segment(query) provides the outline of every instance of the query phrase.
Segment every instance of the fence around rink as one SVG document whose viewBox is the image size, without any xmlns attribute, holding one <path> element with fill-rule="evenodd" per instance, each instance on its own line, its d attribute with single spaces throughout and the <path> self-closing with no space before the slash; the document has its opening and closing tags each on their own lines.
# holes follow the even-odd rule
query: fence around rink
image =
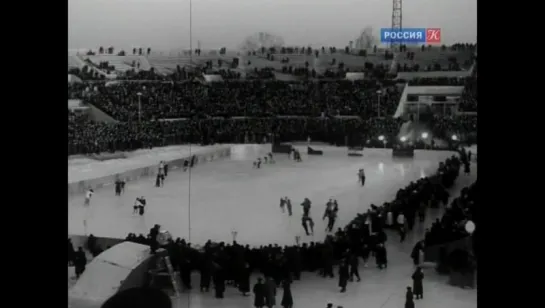
<svg viewBox="0 0 545 308">
<path fill-rule="evenodd" d="M 82 194 L 90 188 L 97 189 L 113 184 L 117 178 L 125 180 L 126 182 L 138 180 L 143 177 L 153 176 L 157 174 L 158 170 L 158 161 L 152 165 L 144 166 L 138 168 L 126 170 L 122 172 L 114 173 L 100 177 L 81 180 L 76 180 L 68 183 L 68 195 Z M 225 146 L 204 151 L 200 153 L 195 153 L 191 156 L 187 155 L 176 159 L 167 161 L 167 163 L 171 169 L 181 168 L 184 162 L 194 156 L 195 156 L 197 165 L 230 156 L 231 146 Z"/>
</svg>

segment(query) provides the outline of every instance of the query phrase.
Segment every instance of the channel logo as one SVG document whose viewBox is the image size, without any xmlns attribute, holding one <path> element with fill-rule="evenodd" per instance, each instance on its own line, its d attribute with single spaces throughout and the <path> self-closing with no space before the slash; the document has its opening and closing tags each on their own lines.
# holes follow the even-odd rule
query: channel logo
<svg viewBox="0 0 545 308">
<path fill-rule="evenodd" d="M 432 44 L 437 44 L 441 43 L 441 28 L 409 28 L 399 29 L 385 28 L 381 28 L 381 43 L 389 43 L 412 44 L 417 44 L 421 43 Z"/>
</svg>

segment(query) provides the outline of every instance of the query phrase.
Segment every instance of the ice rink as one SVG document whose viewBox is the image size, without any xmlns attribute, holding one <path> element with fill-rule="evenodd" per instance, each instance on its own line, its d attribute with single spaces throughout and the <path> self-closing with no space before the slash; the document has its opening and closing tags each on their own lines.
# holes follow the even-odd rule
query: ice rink
<svg viewBox="0 0 545 308">
<path fill-rule="evenodd" d="M 159 224 L 176 237 L 188 238 L 190 227 L 192 243 L 205 243 L 208 239 L 228 241 L 232 238 L 231 231 L 236 231 L 238 242 L 253 244 L 272 243 L 293 244 L 295 236 L 303 233 L 300 220 L 302 210 L 300 204 L 305 196 L 313 202 L 311 214 L 316 224 L 314 237 L 301 236 L 308 240 L 323 240 L 325 233 L 322 217 L 326 201 L 332 197 L 338 199 L 340 210 L 337 225 L 343 227 L 359 212 L 367 211 L 371 203 L 378 204 L 393 198 L 398 189 L 419 178 L 428 175 L 437 169 L 439 163 L 453 154 L 446 152 L 431 152 L 417 153 L 414 160 L 392 161 L 391 151 L 369 149 L 363 158 L 347 157 L 346 149 L 332 147 L 324 149 L 324 156 L 304 156 L 302 164 L 294 162 L 285 155 L 276 155 L 276 163 L 272 165 L 263 165 L 261 169 L 252 169 L 252 162 L 258 155 L 263 157 L 267 151 L 260 146 L 233 146 L 230 159 L 217 161 L 198 166 L 192 170 L 190 184 L 188 172 L 177 171 L 170 172 L 163 188 L 156 188 L 154 178 L 144 178 L 135 182 L 128 182 L 124 196 L 116 197 L 112 185 L 96 191 L 89 208 L 83 208 L 83 196 L 72 197 L 70 201 L 69 234 L 91 234 L 104 237 L 125 237 L 129 232 L 146 234 L 154 224 Z M 134 202 L 137 196 L 145 196 L 147 200 L 145 216 L 132 215 Z M 294 215 L 290 217 L 280 212 L 279 201 L 281 196 L 287 196 L 292 200 Z M 358 185 L 356 176 L 358 168 L 364 168 L 367 176 L 366 185 L 363 189 Z"/>
<path fill-rule="evenodd" d="M 231 157 L 197 166 L 190 172 L 170 171 L 163 188 L 156 188 L 153 177 L 127 183 L 125 195 L 115 197 L 112 185 L 96 191 L 89 208 L 83 208 L 83 195 L 69 198 L 69 234 L 92 234 L 102 237 L 125 237 L 129 232 L 146 234 L 154 224 L 159 224 L 175 237 L 189 238 L 194 245 L 203 244 L 209 239 L 216 241 L 232 241 L 231 231 L 237 231 L 237 241 L 242 244 L 259 245 L 271 243 L 294 244 L 296 235 L 301 235 L 302 241 L 321 241 L 325 236 L 325 224 L 322 220 L 325 202 L 331 197 L 339 201 L 339 217 L 335 227 L 343 227 L 360 212 L 366 211 L 372 203 L 378 205 L 393 199 L 398 189 L 419 178 L 435 172 L 440 162 L 453 155 L 452 152 L 415 151 L 415 159 L 392 159 L 391 150 L 366 149 L 363 157 L 347 157 L 346 148 L 316 146 L 324 151 L 324 156 L 303 156 L 303 162 L 295 163 L 284 154 L 276 154 L 274 165 L 263 165 L 261 169 L 252 169 L 252 163 L 258 156 L 263 157 L 270 147 L 239 145 L 232 148 Z M 405 287 L 411 285 L 412 263 L 409 255 L 415 242 L 422 239 L 426 225 L 418 225 L 404 244 L 398 244 L 398 235 L 391 233 L 387 244 L 389 268 L 382 272 L 372 266 L 367 269 L 360 268 L 361 282 L 350 283 L 345 294 L 338 293 L 337 279 L 318 278 L 315 274 L 304 273 L 302 279 L 292 285 L 295 307 L 325 307 L 328 302 L 345 307 L 394 308 L 403 307 Z M 469 308 L 476 307 L 476 291 L 447 286 L 445 277 L 437 276 L 434 270 L 426 270 L 424 282 L 424 300 L 415 301 L 416 308 Z M 232 288 L 228 288 L 224 300 L 215 299 L 212 294 L 203 295 L 195 290 L 175 303 L 179 307 L 210 307 L 253 307 L 253 297 L 243 297 Z M 300 204 L 305 196 L 312 201 L 311 215 L 316 223 L 314 236 L 305 236 L 300 221 L 302 210 Z M 473 163 L 471 176 L 460 175 L 452 194 L 457 195 L 459 190 L 475 181 L 478 167 Z M 132 215 L 134 201 L 137 196 L 146 196 L 147 204 L 145 216 Z M 292 218 L 279 210 L 279 199 L 286 195 L 292 200 L 294 212 Z M 365 187 L 358 186 L 356 173 L 359 168 L 364 168 L 367 178 Z M 440 212 L 431 213 L 425 224 L 431 223 L 431 217 L 440 217 Z M 281 301 L 282 290 L 278 289 L 277 304 Z M 300 146 L 301 153 L 306 153 L 306 146 Z"/>
</svg>

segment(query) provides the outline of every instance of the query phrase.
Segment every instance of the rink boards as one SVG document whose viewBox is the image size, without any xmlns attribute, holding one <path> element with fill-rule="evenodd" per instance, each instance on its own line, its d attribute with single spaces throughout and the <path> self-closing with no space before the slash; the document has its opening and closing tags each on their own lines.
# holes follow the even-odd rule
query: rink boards
<svg viewBox="0 0 545 308">
<path fill-rule="evenodd" d="M 68 195 L 83 194 L 88 188 L 97 189 L 113 184 L 118 177 L 128 182 L 138 180 L 139 178 L 156 175 L 158 171 L 158 165 L 161 160 L 168 162 L 169 171 L 182 167 L 185 160 L 189 159 L 194 155 L 196 158 L 196 164 L 201 164 L 231 156 L 231 145 L 219 145 L 221 146 L 198 147 L 192 151 L 185 150 L 181 150 L 166 156 L 161 156 L 135 157 L 124 160 L 130 163 L 122 166 L 114 166 L 103 163 L 94 164 L 85 173 L 78 170 L 80 167 L 69 167 L 69 172 Z"/>
</svg>

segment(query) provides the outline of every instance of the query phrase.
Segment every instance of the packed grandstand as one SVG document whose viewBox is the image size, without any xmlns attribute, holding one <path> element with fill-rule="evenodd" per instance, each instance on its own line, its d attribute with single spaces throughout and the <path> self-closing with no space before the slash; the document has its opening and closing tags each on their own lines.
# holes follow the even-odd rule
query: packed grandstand
<svg viewBox="0 0 545 308">
<path fill-rule="evenodd" d="M 311 140 L 342 147 L 361 146 L 367 148 L 396 148 L 406 137 L 414 149 L 458 150 L 477 144 L 477 68 L 476 45 L 463 43 L 450 46 L 413 48 L 402 46 L 400 52 L 372 48 L 368 50 L 296 47 L 266 48 L 234 52 L 223 50 L 201 52 L 197 49 L 193 55 L 162 56 L 134 50 L 132 55 L 115 55 L 103 49 L 69 56 L 68 156 L 132 151 L 173 145 L 196 144 L 201 145 L 259 143 L 283 143 Z M 318 271 L 326 276 L 329 265 L 360 257 L 360 249 L 369 235 L 364 232 L 368 219 L 385 221 L 388 216 L 418 217 L 420 206 L 439 207 L 440 203 L 450 204 L 444 215 L 418 243 L 410 257 L 414 260 L 421 250 L 451 243 L 468 237 L 464 222 L 475 220 L 477 186 L 473 184 L 449 201 L 448 191 L 454 184 L 467 159 L 466 151 L 461 151 L 461 158 L 453 157 L 442 163 L 435 174 L 410 184 L 399 192 L 393 200 L 359 215 L 345 228 L 312 246 L 274 246 L 250 247 L 239 244 L 193 243 L 193 248 L 181 238 L 165 245 L 173 260 L 173 266 L 182 273 L 182 284 L 187 288 L 186 271 L 199 271 L 215 284 L 217 278 L 245 289 L 239 273 L 249 271 L 259 271 L 280 284 L 289 276 L 298 281 L 301 271 Z M 449 259 L 436 253 L 431 259 L 453 269 L 473 272 L 470 255 Z M 129 234 L 125 240 L 154 247 L 159 245 L 153 236 Z M 98 247 L 93 242 L 86 247 L 95 257 L 109 247 Z M 374 241 L 381 242 L 383 231 L 380 227 L 370 233 L 378 235 Z M 248 257 L 249 269 L 245 268 L 240 255 Z M 410 126 L 410 136 L 404 131 Z"/>
</svg>

